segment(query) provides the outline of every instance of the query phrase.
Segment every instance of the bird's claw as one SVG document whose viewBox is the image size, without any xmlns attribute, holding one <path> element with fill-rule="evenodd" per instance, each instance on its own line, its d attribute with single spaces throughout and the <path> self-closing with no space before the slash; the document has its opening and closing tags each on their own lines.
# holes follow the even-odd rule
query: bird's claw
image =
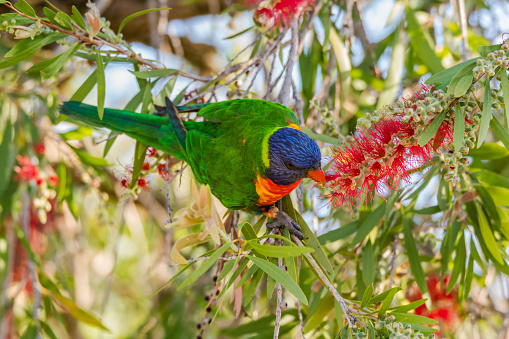
<svg viewBox="0 0 509 339">
<path fill-rule="evenodd" d="M 300 231 L 301 227 L 289 215 L 282 211 L 278 210 L 273 210 L 274 214 L 276 220 L 271 222 L 266 223 L 267 228 L 271 229 L 283 227 L 286 227 L 290 233 L 290 234 L 294 235 L 301 240 L 305 237 Z"/>
</svg>

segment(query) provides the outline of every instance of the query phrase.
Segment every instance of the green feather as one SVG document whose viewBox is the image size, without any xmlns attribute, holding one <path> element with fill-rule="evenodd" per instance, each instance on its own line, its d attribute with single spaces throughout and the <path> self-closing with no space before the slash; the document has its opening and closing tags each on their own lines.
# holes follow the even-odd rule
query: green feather
<svg viewBox="0 0 509 339">
<path fill-rule="evenodd" d="M 263 174 L 267 168 L 268 152 L 268 140 L 274 131 L 291 123 L 299 124 L 298 120 L 293 112 L 284 106 L 262 100 L 244 99 L 207 104 L 197 112 L 203 121 L 183 121 L 184 131 L 172 125 L 167 117 L 143 114 L 105 108 L 103 120 L 99 120 L 96 107 L 75 102 L 66 102 L 61 106 L 62 113 L 91 125 L 106 128 L 126 134 L 140 141 L 177 157 L 187 162 L 199 182 L 210 186 L 213 194 L 229 209 L 242 209 L 249 208 L 256 204 L 258 197 L 254 183 L 258 173 Z M 180 147 L 175 131 L 181 137 L 185 130 L 185 147 Z"/>
</svg>

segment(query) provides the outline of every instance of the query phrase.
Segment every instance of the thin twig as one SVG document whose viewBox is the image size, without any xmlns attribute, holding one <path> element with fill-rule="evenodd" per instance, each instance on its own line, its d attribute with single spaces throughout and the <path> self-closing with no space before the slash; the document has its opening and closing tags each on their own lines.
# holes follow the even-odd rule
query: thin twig
<svg viewBox="0 0 509 339">
<path fill-rule="evenodd" d="M 297 300 L 297 306 L 298 314 L 300 325 L 301 332 L 302 336 L 302 339 L 305 339 L 305 335 L 303 319 L 302 313 L 300 300 Z M 300 275 L 301 266 L 301 262 L 302 260 L 300 256 L 298 258 L 298 278 Z"/>
<path fill-rule="evenodd" d="M 267 49 L 263 55 L 259 58 L 259 62 L 254 72 L 253 71 L 252 79 L 250 83 L 242 97 L 243 98 L 245 98 L 248 94 L 250 89 L 253 85 L 255 81 L 258 74 L 262 68 L 267 57 L 272 53 L 279 44 L 281 41 L 285 33 L 281 33 L 271 45 Z"/>
<path fill-rule="evenodd" d="M 169 176 L 170 170 L 170 156 L 171 155 L 167 154 L 166 171 L 166 184 L 167 206 L 168 219 L 165 224 L 172 223 L 173 221 L 171 215 L 171 214 L 174 209 L 171 205 L 170 196 L 170 180 Z"/>
<path fill-rule="evenodd" d="M 281 89 L 279 102 L 285 106 L 288 106 L 289 99 L 291 87 L 292 76 L 294 65 L 296 61 L 298 54 L 299 45 L 298 22 L 298 17 L 296 17 L 290 22 L 291 38 L 291 47 L 285 71 L 285 77 L 282 89 Z"/>
<path fill-rule="evenodd" d="M 300 124 L 304 124 L 303 110 L 302 105 L 302 101 L 296 87 L 294 80 L 292 78 L 292 88 L 293 96 L 295 103 L 295 109 L 297 113 L 298 119 L 299 117 Z"/>
<path fill-rule="evenodd" d="M 465 8 L 465 4 L 464 0 L 457 0 L 458 2 L 459 16 L 459 20 L 462 38 L 463 60 L 468 60 L 469 56 L 468 45 L 468 41 L 467 34 L 468 36 L 467 25 L 467 18 Z"/>
<path fill-rule="evenodd" d="M 307 256 L 309 262 L 316 273 L 325 286 L 331 293 L 338 302 L 348 323 L 351 328 L 356 321 L 359 321 L 351 314 L 353 311 L 346 303 L 345 299 L 341 297 L 341 296 L 336 289 L 324 274 L 322 270 L 310 253 L 306 253 L 306 258 Z M 304 246 L 300 239 L 296 237 L 293 233 L 291 236 L 294 241 L 298 246 L 303 247 Z"/>
<path fill-rule="evenodd" d="M 266 80 L 267 88 L 266 94 L 265 95 L 263 99 L 267 101 L 267 99 L 271 93 L 271 84 L 273 73 L 275 67 L 276 61 L 278 58 L 279 53 L 281 46 L 282 38 L 276 41 L 276 45 L 275 50 L 273 54 L 273 58 L 271 64 L 268 76 Z M 283 32 L 279 33 L 281 34 L 279 35 L 283 37 L 286 33 L 286 27 Z"/>
<path fill-rule="evenodd" d="M 308 19 L 305 23 L 300 33 L 299 34 L 299 44 L 298 54 L 299 56 L 302 52 L 304 47 L 304 39 L 307 33 L 311 28 L 315 18 L 316 18 L 320 11 L 322 6 L 322 0 L 317 0 L 313 7 L 311 14 Z"/>
</svg>

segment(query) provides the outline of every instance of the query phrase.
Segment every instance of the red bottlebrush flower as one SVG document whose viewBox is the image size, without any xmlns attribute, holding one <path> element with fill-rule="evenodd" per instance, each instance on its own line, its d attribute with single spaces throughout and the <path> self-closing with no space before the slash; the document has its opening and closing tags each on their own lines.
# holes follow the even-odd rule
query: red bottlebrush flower
<svg viewBox="0 0 509 339">
<path fill-rule="evenodd" d="M 254 17 L 255 20 L 264 26 L 267 27 L 281 26 L 288 23 L 292 18 L 300 16 L 306 8 L 314 4 L 314 0 L 274 0 L 270 1 L 258 0 L 246 0 L 246 5 L 256 7 Z"/>
<path fill-rule="evenodd" d="M 51 185 L 56 186 L 58 182 L 58 176 L 56 175 L 52 175 L 49 177 L 49 181 Z"/>
<path fill-rule="evenodd" d="M 132 179 L 132 175 L 133 169 L 131 165 L 123 165 L 123 171 L 121 172 L 116 170 L 115 169 L 113 173 L 115 177 L 119 180 L 121 187 L 128 188 L 130 188 Z"/>
<path fill-rule="evenodd" d="M 14 166 L 14 170 L 17 174 L 14 179 L 18 181 L 28 181 L 35 180 L 38 185 L 42 184 L 43 180 L 39 175 L 39 168 L 31 163 L 29 156 L 24 156 L 18 155 L 17 160 L 20 166 Z"/>
<path fill-rule="evenodd" d="M 33 147 L 36 153 L 40 155 L 44 155 L 45 151 L 45 145 L 42 143 L 37 143 L 33 145 Z"/>
<path fill-rule="evenodd" d="M 158 172 L 162 179 L 167 180 L 168 176 L 168 169 L 166 164 L 164 163 L 160 163 L 158 166 Z"/>
<path fill-rule="evenodd" d="M 148 162 L 144 162 L 142 168 L 143 171 L 148 171 L 150 168 L 150 163 Z"/>
<path fill-rule="evenodd" d="M 432 275 L 426 279 L 427 286 L 431 302 L 431 310 L 424 304 L 415 309 L 415 314 L 431 318 L 439 321 L 440 325 L 444 329 L 454 329 L 460 320 L 459 310 L 459 306 L 456 301 L 457 293 L 454 289 L 447 295 L 447 286 L 450 278 L 448 276 L 443 279 L 443 284 L 440 283 L 440 278 L 436 275 Z M 407 299 L 411 302 L 422 299 L 422 295 L 417 286 L 414 286 L 407 291 Z M 436 333 L 440 336 L 440 331 Z"/>
<path fill-rule="evenodd" d="M 154 157 L 157 156 L 157 149 L 156 149 L 153 147 L 148 147 L 146 151 L 146 156 L 150 157 Z"/>
<path fill-rule="evenodd" d="M 150 185 L 148 181 L 143 177 L 140 177 L 137 181 L 137 185 L 145 191 L 149 191 L 150 189 Z"/>
<path fill-rule="evenodd" d="M 427 111 L 435 112 L 435 106 L 442 101 L 442 92 L 432 92 L 432 87 L 423 87 L 423 91 L 415 94 L 414 98 L 385 109 L 384 113 L 381 117 L 377 111 L 374 117 L 367 115 L 370 120 L 359 120 L 362 125 L 355 134 L 348 136 L 341 145 L 333 148 L 332 160 L 325 174 L 331 191 L 326 197 L 330 199 L 333 208 L 337 208 L 345 203 L 352 212 L 352 205 L 366 203 L 373 198 L 373 192 L 384 197 L 388 196 L 391 191 L 398 189 L 401 181 L 409 182 L 411 172 L 431 164 L 431 157 L 445 144 L 452 141 L 453 127 L 451 120 L 445 119 L 435 136 L 425 146 L 420 146 L 417 142 L 420 133 L 436 117 Z"/>
</svg>

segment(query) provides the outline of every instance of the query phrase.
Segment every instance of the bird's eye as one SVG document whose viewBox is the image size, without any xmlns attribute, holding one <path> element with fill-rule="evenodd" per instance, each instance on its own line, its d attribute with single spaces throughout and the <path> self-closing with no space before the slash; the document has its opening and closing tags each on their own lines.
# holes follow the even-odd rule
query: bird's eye
<svg viewBox="0 0 509 339">
<path fill-rule="evenodd" d="M 291 162 L 287 161 L 289 162 L 286 162 L 286 164 L 287 168 L 292 169 L 296 166 Z"/>
</svg>

